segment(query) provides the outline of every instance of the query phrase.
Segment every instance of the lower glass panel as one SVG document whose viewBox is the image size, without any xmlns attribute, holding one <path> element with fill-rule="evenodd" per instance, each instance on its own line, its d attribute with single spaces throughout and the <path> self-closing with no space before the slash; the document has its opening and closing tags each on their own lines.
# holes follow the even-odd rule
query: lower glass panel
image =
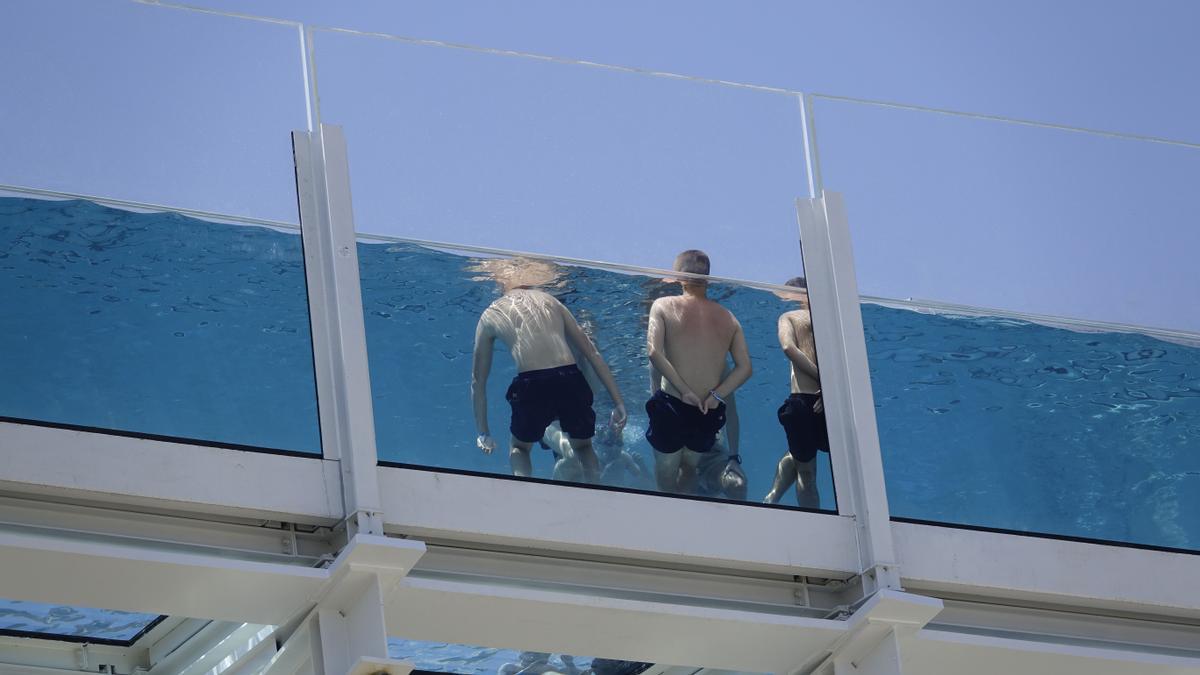
<svg viewBox="0 0 1200 675">
<path fill-rule="evenodd" d="M 410 662 L 417 671 L 454 673 L 465 675 L 514 675 L 518 673 L 560 673 L 564 675 L 579 675 L 593 667 L 593 658 L 539 652 L 508 650 L 449 643 L 442 643 L 392 638 L 388 640 L 389 657 Z M 650 664 L 622 661 L 612 661 L 625 667 L 618 675 L 635 675 L 645 670 Z M 617 674 L 616 668 L 604 668 L 610 661 L 597 659 L 602 671 Z M 591 670 L 596 675 L 601 675 L 599 671 Z"/>
<path fill-rule="evenodd" d="M 158 615 L 111 610 L 0 599 L 0 634 L 113 644 L 127 644 L 134 641 L 164 618 Z"/>
<path fill-rule="evenodd" d="M 1200 549 L 1200 336 L 1175 335 L 1172 340 L 1135 333 L 1089 331 L 1082 327 L 1058 327 L 996 316 L 970 316 L 933 312 L 927 308 L 863 304 L 862 309 L 891 514 L 896 517 L 1194 550 Z"/>
<path fill-rule="evenodd" d="M 0 197 L 0 409 L 0 418 L 320 455 L 312 352 L 300 234 L 256 225 L 210 222 L 170 213 L 143 213 L 114 209 L 89 202 Z"/>
<path fill-rule="evenodd" d="M 497 342 L 487 389 L 488 415 L 498 449 L 487 455 L 477 448 L 471 393 L 474 336 L 481 313 L 501 294 L 490 266 L 498 256 L 396 241 L 362 240 L 359 255 L 379 460 L 413 466 L 510 475 L 508 443 L 511 409 L 505 393 L 517 372 L 508 350 Z M 656 453 L 645 438 L 648 422 L 645 406 L 650 393 L 646 340 L 648 308 L 655 297 L 679 294 L 679 285 L 663 281 L 662 275 L 636 274 L 592 266 L 541 263 L 554 271 L 536 283 L 563 303 L 598 347 L 624 397 L 630 418 L 621 435 L 606 434 L 611 402 L 603 387 L 594 386 L 597 429 L 594 445 L 601 468 L 599 484 L 627 489 L 659 491 L 655 475 Z M 788 454 L 788 443 L 776 413 L 789 394 L 789 362 L 780 349 L 776 326 L 781 313 L 798 308 L 796 300 L 779 298 L 770 290 L 713 282 L 707 295 L 732 311 L 742 324 L 754 370 L 752 378 L 736 392 L 737 431 L 724 428 L 713 451 L 684 459 L 699 462 L 697 488 L 686 493 L 715 498 L 760 503 L 771 488 L 780 459 Z M 532 477 L 584 483 L 581 464 L 535 444 L 532 449 Z M 816 494 L 808 494 L 822 511 L 836 511 L 828 452 L 815 452 Z M 743 459 L 740 479 L 730 473 L 725 450 L 733 440 Z M 792 475 L 787 477 L 782 503 L 798 503 Z M 558 445 L 551 432 L 545 445 Z M 817 437 L 824 429 L 806 430 Z"/>
</svg>

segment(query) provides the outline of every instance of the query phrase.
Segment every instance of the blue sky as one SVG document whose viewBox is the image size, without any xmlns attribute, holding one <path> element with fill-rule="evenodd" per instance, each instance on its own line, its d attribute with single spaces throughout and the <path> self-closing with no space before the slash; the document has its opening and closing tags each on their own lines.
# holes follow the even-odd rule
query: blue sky
<svg viewBox="0 0 1200 675">
<path fill-rule="evenodd" d="M 348 131 L 358 223 L 363 230 L 661 266 L 682 246 L 703 246 L 713 253 L 716 274 L 779 282 L 800 266 L 789 202 L 806 191 L 796 115 L 790 97 L 319 32 L 317 41 L 323 117 Z M 1190 2 L 682 2 L 329 2 L 268 0 L 192 0 L 192 4 L 321 24 L 539 53 L 794 89 L 957 109 L 1200 142 L 1200 90 L 1191 83 L 1200 52 L 1191 30 L 1200 23 L 1200 6 Z M 1200 331 L 1200 313 L 1178 302 L 1200 291 L 1190 252 L 1200 250 L 1200 212 L 1188 194 L 1200 174 L 1200 151 L 836 103 L 819 103 L 817 126 L 826 187 L 846 193 L 862 292 Z M 6 84 L 0 108 L 0 181 L 295 221 L 287 131 L 307 123 L 297 29 L 157 8 L 120 0 L 10 0 L 0 27 L 0 74 Z"/>
</svg>

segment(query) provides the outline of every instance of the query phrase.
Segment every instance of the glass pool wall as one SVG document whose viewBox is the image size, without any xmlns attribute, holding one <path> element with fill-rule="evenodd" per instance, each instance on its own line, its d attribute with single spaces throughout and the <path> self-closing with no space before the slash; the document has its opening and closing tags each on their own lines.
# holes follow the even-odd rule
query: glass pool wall
<svg viewBox="0 0 1200 675">
<path fill-rule="evenodd" d="M 476 432 L 470 395 L 474 335 L 481 313 L 502 294 L 488 269 L 506 257 L 366 237 L 358 245 L 377 440 L 382 462 L 506 475 L 510 473 L 507 448 L 510 408 L 504 396 L 516 370 L 508 350 L 497 341 L 488 391 L 489 424 L 500 448 L 488 455 L 475 448 Z M 606 438 L 603 431 L 613 404 L 602 388 L 595 396 L 599 433 L 594 444 L 607 470 L 601 485 L 655 491 L 653 451 L 644 437 L 650 378 L 645 344 L 649 305 L 656 297 L 679 294 L 679 284 L 663 281 L 667 272 L 641 274 L 609 268 L 551 261 L 556 279 L 540 287 L 566 305 L 593 340 L 615 376 L 629 412 L 629 421 L 620 438 Z M 776 326 L 780 314 L 800 306 L 767 289 L 726 282 L 712 284 L 708 295 L 732 311 L 743 325 L 755 374 L 735 393 L 739 429 L 737 444 L 748 481 L 746 495 L 732 495 L 711 486 L 700 490 L 700 496 L 761 501 L 770 488 L 777 463 L 788 448 L 784 432 L 777 419 L 777 410 L 789 393 L 789 363 L 779 347 Z M 817 473 L 821 510 L 836 511 L 828 451 L 817 455 Z M 534 446 L 533 463 L 536 478 L 553 478 L 556 461 L 551 450 Z M 726 465 L 714 455 L 704 465 L 711 480 Z M 790 490 L 783 503 L 796 505 L 795 492 Z M 719 443 L 727 448 L 731 439 L 727 428 Z"/>
<path fill-rule="evenodd" d="M 1200 279 L 1193 260 L 1200 249 L 1200 211 L 1192 195 L 1200 169 L 1200 148 L 818 98 L 813 105 L 824 187 L 845 194 L 860 292 L 875 299 L 863 303 L 862 312 L 891 514 L 895 518 L 1190 550 L 1200 549 L 1200 304 Z"/>
<path fill-rule="evenodd" d="M 0 136 L 0 364 L 0 417 L 12 420 L 311 455 L 320 455 L 313 364 L 290 132 L 308 126 L 305 69 L 295 27 L 131 2 L 90 3 L 17 0 L 6 5 L 0 35 L 5 53 L 6 115 Z M 94 196 L 97 201 L 60 199 L 55 196 Z"/>
<path fill-rule="evenodd" d="M 212 222 L 169 212 L 134 212 L 80 200 L 53 200 L 9 196 L 0 198 L 0 367 L 0 419 L 320 456 L 321 452 L 302 249 L 299 231 L 244 222 Z"/>
<path fill-rule="evenodd" d="M 507 450 L 510 412 L 504 394 L 515 372 L 510 355 L 498 347 L 489 388 L 490 427 L 500 449 L 489 455 L 478 450 L 469 394 L 475 322 L 499 292 L 479 263 L 499 251 L 520 251 L 557 262 L 561 277 L 547 288 L 588 328 L 617 377 L 631 418 L 621 438 L 596 441 L 612 470 L 599 482 L 610 487 L 656 491 L 655 458 L 645 438 L 649 374 L 645 345 L 648 307 L 653 298 L 681 290 L 661 280 L 680 251 L 699 248 L 710 255 L 713 275 L 743 281 L 715 284 L 710 294 L 735 313 L 745 332 L 756 374 L 737 393 L 737 442 L 748 484 L 736 490 L 700 487 L 699 496 L 762 502 L 787 443 L 776 413 L 789 393 L 789 364 L 778 343 L 779 314 L 796 307 L 760 287 L 804 275 L 795 199 L 808 196 L 802 109 L 797 93 L 776 90 L 418 42 L 316 30 L 313 51 L 320 75 L 322 120 L 343 126 L 349 151 L 379 459 L 411 466 L 511 475 Z M 837 510 L 827 448 L 818 455 L 819 498 L 809 505 L 824 511 Z M 534 448 L 534 477 L 555 477 L 552 451 Z M 601 437 L 611 403 L 602 391 L 596 397 Z M 717 476 L 727 462 L 706 454 L 703 474 Z M 792 488 L 782 503 L 798 504 Z"/>
</svg>

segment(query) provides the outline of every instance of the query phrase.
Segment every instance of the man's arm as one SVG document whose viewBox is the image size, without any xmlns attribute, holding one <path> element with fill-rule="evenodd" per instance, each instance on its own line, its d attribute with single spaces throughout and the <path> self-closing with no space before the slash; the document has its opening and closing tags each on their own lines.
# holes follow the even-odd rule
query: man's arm
<svg viewBox="0 0 1200 675">
<path fill-rule="evenodd" d="M 686 403 L 699 407 L 702 411 L 706 411 L 700 399 L 682 379 L 674 367 L 667 358 L 665 352 L 665 321 L 663 317 L 663 307 L 661 299 L 655 301 L 651 307 L 647 338 L 647 351 L 652 367 L 670 382 L 680 394 L 680 398 Z"/>
<path fill-rule="evenodd" d="M 566 336 L 575 347 L 578 353 L 583 355 L 601 381 L 613 400 L 615 408 L 613 412 L 613 424 L 618 427 L 623 427 L 627 419 L 627 415 L 622 396 L 609 368 L 593 342 L 581 328 L 575 318 L 563 304 L 557 303 L 563 319 Z"/>
<path fill-rule="evenodd" d="M 712 391 L 701 405 L 701 409 L 705 411 L 716 408 L 720 400 L 724 400 L 732 395 L 734 391 L 748 380 L 753 372 L 747 346 L 742 328 L 735 318 L 735 331 L 731 341 L 729 351 L 734 363 L 734 367 Z"/>
<path fill-rule="evenodd" d="M 799 348 L 791 318 L 786 314 L 779 316 L 777 328 L 779 343 L 785 355 L 797 371 L 819 381 L 819 372 L 816 364 Z"/>
<path fill-rule="evenodd" d="M 726 439 L 729 453 L 732 457 L 739 455 L 740 432 L 740 419 L 737 411 L 736 394 L 730 394 L 726 400 Z"/>
<path fill-rule="evenodd" d="M 486 385 L 492 364 L 495 336 L 487 319 L 487 309 L 477 325 L 473 355 L 471 394 L 476 425 L 478 433 L 477 444 L 485 453 L 489 453 L 495 448 L 495 443 L 490 434 L 487 416 L 487 402 Z"/>
</svg>

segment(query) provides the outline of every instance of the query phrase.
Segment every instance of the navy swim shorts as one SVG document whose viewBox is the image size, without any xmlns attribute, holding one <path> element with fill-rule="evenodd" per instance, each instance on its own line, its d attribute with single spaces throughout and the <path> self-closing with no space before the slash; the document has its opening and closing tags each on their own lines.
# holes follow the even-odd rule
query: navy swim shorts
<svg viewBox="0 0 1200 675">
<path fill-rule="evenodd" d="M 794 393 L 789 396 L 778 410 L 778 419 L 785 431 L 788 444 L 788 451 L 797 462 L 807 462 L 812 460 L 819 450 L 829 452 L 829 443 L 824 413 L 815 413 L 812 409 L 820 394 Z"/>
<path fill-rule="evenodd" d="M 726 423 L 726 408 L 724 403 L 719 403 L 717 408 L 710 410 L 705 414 L 696 406 L 685 403 L 680 399 L 661 390 L 649 399 L 645 406 L 649 420 L 648 428 L 645 435 L 652 447 L 658 452 L 673 453 L 684 447 L 697 452 L 707 452 L 712 449 L 718 433 Z"/>
<path fill-rule="evenodd" d="M 593 408 L 593 393 L 582 373 L 575 364 L 553 368 L 522 372 L 515 377 L 507 391 L 506 398 L 512 409 L 510 431 L 516 439 L 528 443 L 540 441 L 550 423 L 558 418 L 562 430 L 572 439 L 590 439 L 595 433 L 595 414 Z"/>
</svg>

